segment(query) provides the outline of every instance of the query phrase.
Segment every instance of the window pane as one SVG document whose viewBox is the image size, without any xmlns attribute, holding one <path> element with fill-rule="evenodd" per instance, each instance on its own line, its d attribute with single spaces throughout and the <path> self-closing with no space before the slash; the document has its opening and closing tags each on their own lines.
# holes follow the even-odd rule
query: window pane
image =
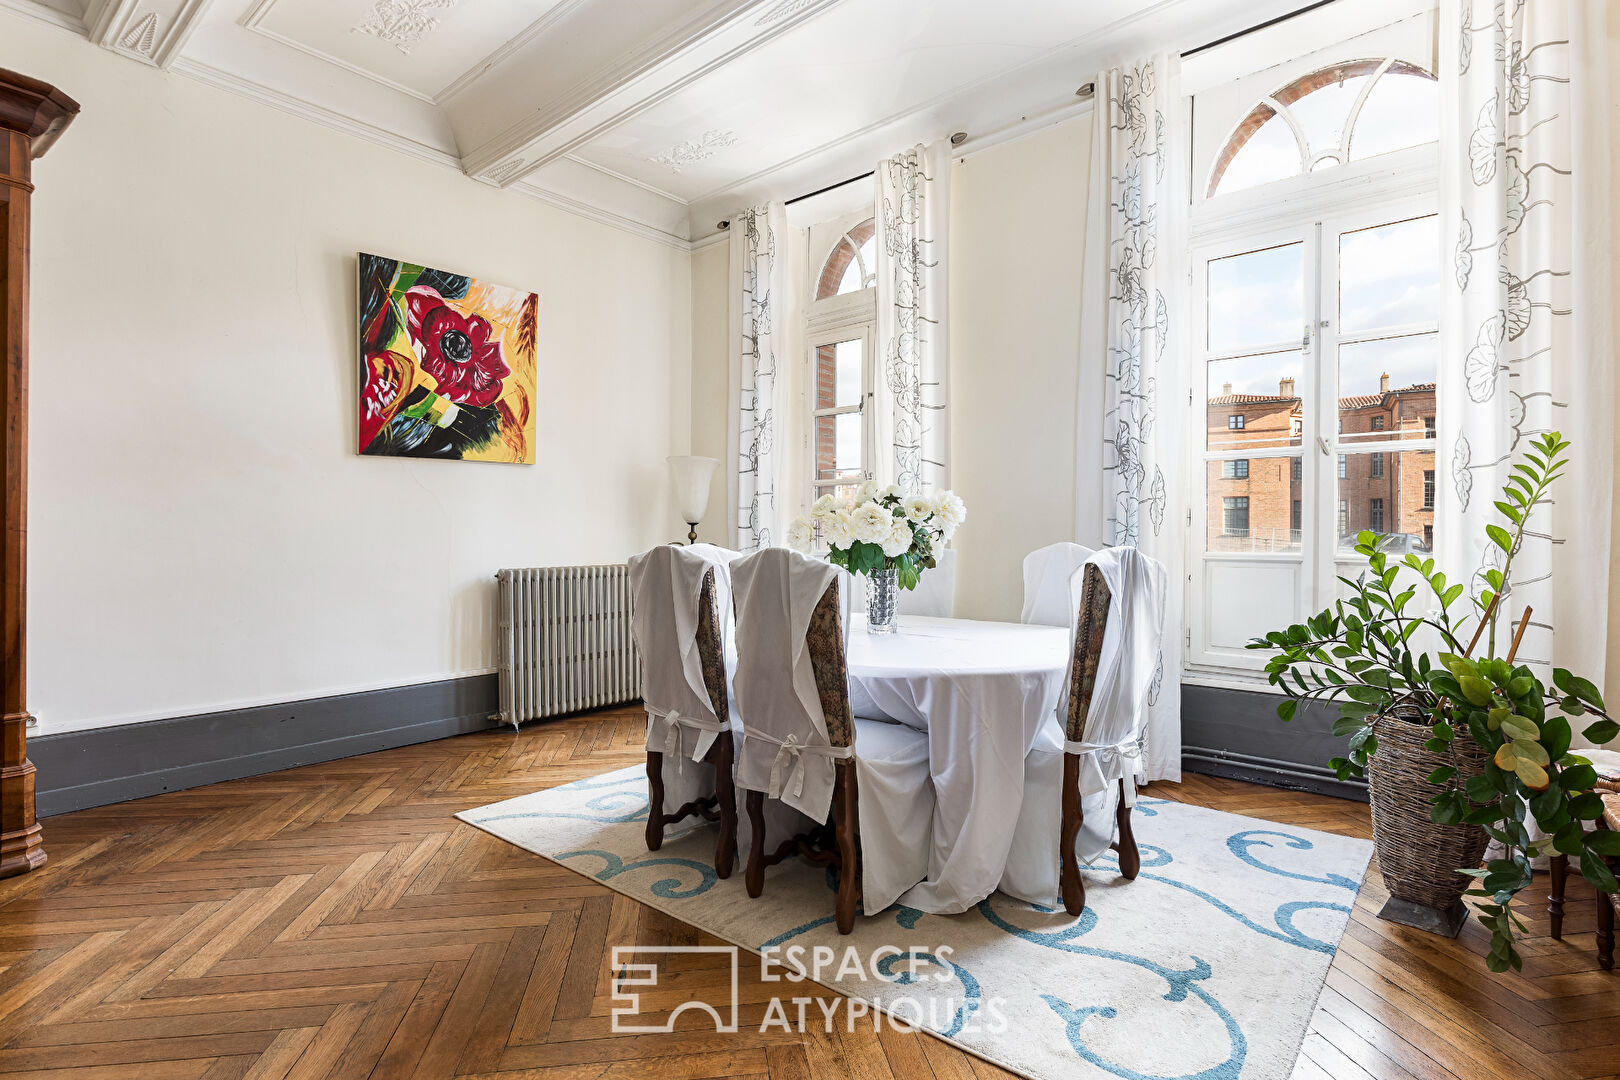
<svg viewBox="0 0 1620 1080">
<path fill-rule="evenodd" d="M 862 413 L 856 412 L 816 418 L 816 479 L 829 480 L 846 475 L 858 475 L 862 469 Z"/>
<path fill-rule="evenodd" d="M 1207 448 L 1211 450 L 1295 446 L 1301 444 L 1302 404 L 1298 389 L 1301 385 L 1302 361 L 1299 351 L 1258 355 L 1211 362 L 1207 366 Z"/>
<path fill-rule="evenodd" d="M 1367 75 L 1357 75 L 1319 87 L 1287 106 L 1306 135 L 1310 156 L 1314 157 L 1326 151 L 1333 151 L 1340 147 L 1345 124 L 1351 108 L 1368 80 Z"/>
<path fill-rule="evenodd" d="M 858 338 L 846 341 L 821 345 L 816 349 L 816 409 L 855 406 L 862 404 L 862 358 L 865 340 Z"/>
<path fill-rule="evenodd" d="M 859 258 L 851 257 L 842 277 L 838 289 L 839 295 L 860 290 L 865 287 L 861 264 Z"/>
<path fill-rule="evenodd" d="M 1207 338 L 1209 351 L 1221 353 L 1300 340 L 1304 326 L 1303 243 L 1298 243 L 1212 260 L 1208 263 Z"/>
<path fill-rule="evenodd" d="M 1226 193 L 1297 175 L 1303 171 L 1303 162 L 1298 143 L 1292 129 L 1284 119 L 1272 113 L 1231 158 L 1213 182 L 1211 194 Z"/>
<path fill-rule="evenodd" d="M 1409 552 L 1424 553 L 1431 551 L 1435 511 L 1435 453 L 1431 450 L 1347 454 L 1344 475 L 1337 483 L 1341 518 L 1337 545 L 1340 553 L 1353 552 L 1356 532 L 1366 529 L 1395 537 L 1390 550 L 1399 555 Z"/>
<path fill-rule="evenodd" d="M 1438 138 L 1438 82 L 1420 75 L 1403 73 L 1392 69 L 1380 77 L 1365 101 L 1352 130 L 1350 154 L 1357 160 L 1433 141 Z"/>
<path fill-rule="evenodd" d="M 1340 320 L 1343 333 L 1437 321 L 1439 312 L 1440 258 L 1437 215 L 1342 234 L 1340 238 Z"/>
<path fill-rule="evenodd" d="M 876 266 L 875 247 L 875 233 L 861 244 L 859 250 L 860 262 L 864 269 L 863 287 L 869 287 L 875 283 Z"/>
<path fill-rule="evenodd" d="M 1339 441 L 1346 443 L 1419 439 L 1432 436 L 1427 432 L 1436 414 L 1435 382 L 1438 360 L 1438 334 L 1431 333 L 1340 345 L 1339 402 Z"/>
<path fill-rule="evenodd" d="M 1206 550 L 1213 552 L 1298 552 L 1301 546 L 1302 484 L 1298 457 L 1250 459 L 1239 475 L 1233 475 L 1232 461 L 1211 461 L 1206 463 L 1207 527 Z"/>
</svg>

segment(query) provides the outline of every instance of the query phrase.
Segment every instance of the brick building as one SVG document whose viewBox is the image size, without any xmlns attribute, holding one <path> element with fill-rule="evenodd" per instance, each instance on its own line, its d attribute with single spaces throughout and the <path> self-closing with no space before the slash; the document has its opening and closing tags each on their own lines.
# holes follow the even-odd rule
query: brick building
<svg viewBox="0 0 1620 1080">
<path fill-rule="evenodd" d="M 1207 551 L 1258 552 L 1297 550 L 1301 544 L 1307 511 L 1303 504 L 1301 458 L 1293 456 L 1237 459 L 1207 462 Z M 1342 543 L 1361 529 L 1405 536 L 1402 546 L 1408 550 L 1431 550 L 1434 541 L 1435 453 L 1392 449 L 1340 454 L 1336 476 L 1337 534 Z M 1230 384 L 1208 401 L 1207 446 L 1212 451 L 1300 447 L 1303 405 L 1292 378 L 1283 378 L 1276 395 L 1234 394 Z M 1357 447 L 1433 437 L 1436 409 L 1433 382 L 1391 389 L 1385 373 L 1379 393 L 1339 399 L 1340 438 Z"/>
</svg>

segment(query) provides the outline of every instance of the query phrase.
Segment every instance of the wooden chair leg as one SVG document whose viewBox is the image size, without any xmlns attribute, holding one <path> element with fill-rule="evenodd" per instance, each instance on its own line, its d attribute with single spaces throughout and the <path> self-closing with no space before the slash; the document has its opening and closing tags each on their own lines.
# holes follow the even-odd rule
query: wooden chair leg
<svg viewBox="0 0 1620 1080">
<path fill-rule="evenodd" d="M 840 855 L 839 882 L 835 911 L 837 929 L 841 935 L 852 933 L 859 895 L 858 792 L 856 773 L 853 762 L 839 761 L 837 767 L 834 795 L 835 833 Z"/>
<path fill-rule="evenodd" d="M 1598 897 L 1597 944 L 1600 967 L 1606 971 L 1613 970 L 1615 937 L 1614 931 L 1615 913 L 1614 907 L 1609 895 L 1600 893 Z"/>
<path fill-rule="evenodd" d="M 1116 810 L 1116 819 L 1118 836 L 1116 849 L 1121 873 L 1126 880 L 1134 880 L 1139 873 L 1141 861 L 1138 845 L 1135 840 L 1131 822 L 1131 808 L 1126 805 L 1126 777 L 1119 780 L 1119 800 Z"/>
<path fill-rule="evenodd" d="M 1079 759 L 1077 755 L 1065 753 L 1062 798 L 1062 821 L 1060 837 L 1060 890 L 1066 913 L 1072 916 L 1081 915 L 1085 904 L 1085 892 L 1075 851 L 1075 843 L 1082 824 L 1082 812 L 1078 786 Z"/>
<path fill-rule="evenodd" d="M 765 827 L 763 812 L 764 796 L 763 792 L 748 790 L 746 798 L 746 810 L 751 827 L 751 838 L 749 856 L 745 871 L 745 884 L 747 895 L 751 898 L 757 898 L 762 894 L 764 869 Z"/>
<path fill-rule="evenodd" d="M 715 868 L 718 879 L 728 879 L 732 871 L 735 857 L 737 824 L 737 813 L 734 784 L 734 745 L 731 732 L 723 730 L 717 740 L 714 764 L 716 772 L 716 793 L 720 823 L 715 859 Z"/>
<path fill-rule="evenodd" d="M 648 850 L 657 852 L 662 845 L 665 822 L 663 807 L 664 799 L 664 785 L 662 777 L 662 753 L 649 751 L 647 755 L 647 763 L 646 767 L 649 784 L 648 813 L 645 837 Z"/>
<path fill-rule="evenodd" d="M 1550 932 L 1553 939 L 1561 940 L 1567 873 L 1567 856 L 1555 851 L 1550 854 L 1549 865 L 1551 884 L 1550 889 L 1548 911 L 1550 919 Z"/>
</svg>

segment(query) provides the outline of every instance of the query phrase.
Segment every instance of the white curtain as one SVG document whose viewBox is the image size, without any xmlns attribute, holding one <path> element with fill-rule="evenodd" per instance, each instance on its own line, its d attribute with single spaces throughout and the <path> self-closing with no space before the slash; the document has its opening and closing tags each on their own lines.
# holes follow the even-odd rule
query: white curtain
<svg viewBox="0 0 1620 1080">
<path fill-rule="evenodd" d="M 948 301 L 947 252 L 950 146 L 942 139 L 929 146 L 917 146 L 879 164 L 875 173 L 878 223 L 876 275 L 878 377 L 875 381 L 876 479 L 880 485 L 895 483 L 908 492 L 949 488 L 948 355 L 946 308 Z"/>
<path fill-rule="evenodd" d="M 1145 752 L 1149 779 L 1181 779 L 1180 673 L 1182 664 L 1185 507 L 1182 430 L 1188 384 L 1179 310 L 1185 303 L 1186 138 L 1179 98 L 1179 57 L 1162 53 L 1109 71 L 1097 76 L 1081 320 L 1081 363 L 1076 540 L 1092 547 L 1135 546 L 1165 566 L 1171 586 L 1164 593 L 1162 642 L 1150 700 Z M 1101 486 L 1097 481 L 1100 442 Z"/>
<path fill-rule="evenodd" d="M 790 505 L 786 472 L 780 467 L 786 440 L 777 440 L 787 429 L 782 403 L 786 398 L 787 373 L 791 368 L 785 346 L 784 301 L 786 297 L 787 260 L 778 256 L 778 242 L 786 232 L 785 209 L 780 202 L 744 210 L 733 217 L 730 229 L 730 286 L 732 323 L 730 341 L 731 420 L 729 430 L 728 490 L 733 546 L 740 551 L 752 551 L 781 541 L 785 508 Z"/>
<path fill-rule="evenodd" d="M 1515 624 L 1527 604 L 1535 609 L 1517 658 L 1534 664 L 1566 666 L 1602 685 L 1606 646 L 1614 393 L 1610 330 L 1608 89 L 1604 5 L 1586 0 L 1443 0 L 1441 22 L 1442 135 L 1441 168 L 1442 235 L 1447 245 L 1439 387 L 1441 565 L 1476 575 L 1501 554 L 1485 535 L 1486 524 L 1507 524 L 1494 506 L 1512 463 L 1536 434 L 1558 429 L 1572 442 L 1570 467 L 1529 521 L 1499 626 Z"/>
</svg>

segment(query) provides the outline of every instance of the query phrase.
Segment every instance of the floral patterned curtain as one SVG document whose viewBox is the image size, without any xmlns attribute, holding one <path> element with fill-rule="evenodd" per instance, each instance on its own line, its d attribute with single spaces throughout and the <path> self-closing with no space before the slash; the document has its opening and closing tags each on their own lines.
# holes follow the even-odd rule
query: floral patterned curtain
<svg viewBox="0 0 1620 1080">
<path fill-rule="evenodd" d="M 1092 167 L 1081 319 L 1082 342 L 1077 540 L 1084 544 L 1136 546 L 1166 567 L 1171 585 L 1166 594 L 1162 647 L 1150 699 L 1146 757 L 1150 778 L 1180 779 L 1180 687 L 1185 535 L 1181 428 L 1188 386 L 1177 311 L 1185 301 L 1184 226 L 1187 191 L 1184 131 L 1179 131 L 1179 59 L 1162 53 L 1100 74 L 1096 80 Z"/>
<path fill-rule="evenodd" d="M 948 299 L 947 266 L 950 148 L 944 140 L 927 147 L 920 145 L 879 163 L 876 172 L 876 203 L 880 221 L 877 248 L 877 353 L 880 365 L 875 406 L 877 439 L 875 478 L 880 485 L 895 483 L 908 492 L 948 489 L 947 329 L 945 310 Z"/>
<path fill-rule="evenodd" d="M 1572 464 L 1545 505 L 1536 507 L 1514 560 L 1512 593 L 1504 597 L 1503 628 L 1517 622 L 1527 604 L 1534 612 L 1517 659 L 1575 669 L 1601 685 L 1606 645 L 1614 399 L 1610 334 L 1608 132 L 1604 6 L 1579 0 L 1444 0 L 1441 17 L 1442 142 L 1441 177 L 1442 234 L 1451 246 L 1443 298 L 1439 424 L 1442 495 L 1438 540 L 1443 568 L 1477 574 L 1501 563 L 1502 553 L 1486 536 L 1487 524 L 1505 524 L 1495 505 L 1513 462 L 1535 434 L 1559 429 L 1572 443 Z"/>
<path fill-rule="evenodd" d="M 778 403 L 782 343 L 780 302 L 784 267 L 777 255 L 778 238 L 785 233 L 785 209 L 780 202 L 739 212 L 730 225 L 730 268 L 733 320 L 731 350 L 732 417 L 729 434 L 731 465 L 728 478 L 734 547 L 743 552 L 777 544 L 783 534 L 779 509 L 779 453 L 776 440 L 781 414 Z"/>
</svg>

